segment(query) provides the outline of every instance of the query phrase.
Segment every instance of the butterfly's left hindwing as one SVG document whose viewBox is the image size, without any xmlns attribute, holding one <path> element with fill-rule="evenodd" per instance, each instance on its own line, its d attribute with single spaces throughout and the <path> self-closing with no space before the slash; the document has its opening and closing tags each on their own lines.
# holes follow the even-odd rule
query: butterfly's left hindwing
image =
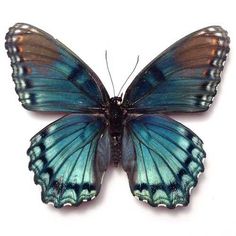
<svg viewBox="0 0 236 236">
<path fill-rule="evenodd" d="M 19 23 L 10 28 L 6 36 L 6 46 L 13 70 L 12 76 L 15 83 L 15 89 L 23 106 L 27 109 L 37 111 L 77 112 L 96 112 L 100 110 L 102 106 L 108 102 L 109 97 L 105 88 L 96 74 L 78 57 L 64 45 L 47 33 L 31 25 Z"/>
<path fill-rule="evenodd" d="M 77 205 L 83 201 L 87 201 L 93 199 L 99 193 L 101 185 L 102 177 L 110 161 L 109 152 L 109 139 L 107 130 L 105 128 L 104 118 L 91 115 L 84 115 L 72 114 L 59 119 L 42 130 L 31 139 L 31 145 L 27 152 L 30 157 L 29 169 L 34 171 L 34 179 L 36 184 L 40 184 L 42 188 L 42 200 L 46 203 L 52 202 L 55 207 L 61 207 L 66 204 Z"/>
<path fill-rule="evenodd" d="M 205 157 L 205 153 L 202 147 L 202 141 L 190 130 L 179 123 L 167 117 L 156 115 L 145 115 L 136 117 L 129 116 L 125 128 L 123 139 L 122 154 L 122 164 L 124 169 L 128 175 L 131 190 L 134 196 L 143 201 L 147 202 L 152 206 L 165 206 L 169 208 L 173 208 L 180 205 L 185 207 L 189 202 L 189 197 L 191 189 L 196 186 L 199 174 L 205 169 L 202 162 Z"/>
</svg>

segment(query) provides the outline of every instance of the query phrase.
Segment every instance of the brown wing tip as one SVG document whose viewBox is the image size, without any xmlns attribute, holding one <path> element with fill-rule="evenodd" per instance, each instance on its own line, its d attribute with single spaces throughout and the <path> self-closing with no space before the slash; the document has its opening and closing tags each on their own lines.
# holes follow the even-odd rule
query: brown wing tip
<svg viewBox="0 0 236 236">
<path fill-rule="evenodd" d="M 222 71 L 230 49 L 229 48 L 230 39 L 226 30 L 219 26 L 209 26 L 193 33 L 185 38 L 183 46 L 178 48 L 175 53 L 175 57 L 177 62 L 186 67 L 191 69 L 198 68 L 203 68 L 202 76 L 206 77 L 210 76 L 213 78 L 220 78 L 220 74 Z"/>
</svg>

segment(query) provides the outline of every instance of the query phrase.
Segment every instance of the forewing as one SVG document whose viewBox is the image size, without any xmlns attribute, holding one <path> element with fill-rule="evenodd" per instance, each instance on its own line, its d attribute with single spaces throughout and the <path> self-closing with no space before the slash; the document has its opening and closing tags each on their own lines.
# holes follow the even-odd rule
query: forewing
<svg viewBox="0 0 236 236">
<path fill-rule="evenodd" d="M 34 171 L 34 179 L 36 184 L 40 184 L 42 188 L 42 201 L 46 203 L 52 202 L 55 207 L 61 207 L 67 204 L 76 206 L 83 201 L 87 201 L 92 199 L 99 193 L 101 185 L 102 177 L 110 162 L 109 149 L 109 142 L 108 133 L 105 127 L 104 119 L 100 117 L 91 115 L 85 115 L 71 114 L 56 121 L 43 129 L 31 139 L 31 145 L 27 152 L 30 157 L 29 169 Z"/>
<path fill-rule="evenodd" d="M 150 112 L 197 112 L 207 110 L 211 104 L 217 91 L 217 86 L 220 82 L 223 69 L 226 58 L 229 51 L 229 38 L 226 31 L 219 26 L 211 26 L 195 32 L 178 41 L 156 58 L 140 72 L 128 88 L 124 97 L 124 106 L 131 112 L 137 113 Z"/>
<path fill-rule="evenodd" d="M 199 174 L 205 169 L 202 162 L 205 157 L 205 153 L 202 147 L 202 141 L 190 130 L 179 123 L 167 117 L 156 115 L 144 115 L 136 117 L 129 117 L 125 127 L 122 148 L 122 164 L 124 169 L 128 175 L 131 190 L 134 196 L 143 201 L 147 202 L 152 206 L 165 206 L 169 208 L 173 208 L 177 206 L 186 206 L 189 202 L 190 192 L 192 188 L 196 186 Z"/>
<path fill-rule="evenodd" d="M 50 35 L 43 31 L 33 26 L 27 24 L 19 23 L 11 27 L 6 35 L 6 46 L 13 70 L 12 76 L 15 83 L 15 88 L 21 102 L 26 109 L 38 111 L 55 111 L 64 112 L 95 111 L 99 110 L 108 100 L 108 93 L 96 74 L 78 57 L 71 51 L 61 43 Z"/>
</svg>

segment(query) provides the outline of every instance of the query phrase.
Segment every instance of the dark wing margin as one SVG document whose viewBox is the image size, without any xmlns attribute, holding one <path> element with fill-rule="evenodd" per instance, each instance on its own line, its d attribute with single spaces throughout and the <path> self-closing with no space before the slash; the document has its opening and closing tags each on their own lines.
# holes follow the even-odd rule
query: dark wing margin
<svg viewBox="0 0 236 236">
<path fill-rule="evenodd" d="M 108 132 L 105 127 L 104 118 L 93 115 L 88 115 L 70 114 L 54 122 L 43 129 L 31 139 L 31 145 L 27 152 L 30 158 L 29 169 L 33 171 L 35 183 L 41 185 L 42 189 L 42 201 L 46 203 L 53 203 L 55 207 L 59 208 L 68 205 L 76 206 L 83 202 L 94 199 L 99 193 L 104 172 L 106 171 L 110 161 L 109 141 Z"/>
<path fill-rule="evenodd" d="M 221 80 L 221 76 L 227 56 L 229 52 L 229 46 L 230 40 L 226 31 L 219 26 L 211 26 L 197 31 L 176 42 L 150 63 L 138 74 L 127 90 L 124 97 L 124 107 L 130 112 L 138 113 L 167 112 L 199 112 L 206 111 L 212 103 L 217 91 L 217 87 Z"/>
<path fill-rule="evenodd" d="M 188 205 L 191 191 L 198 183 L 199 174 L 204 171 L 203 160 L 206 156 L 202 146 L 202 140 L 190 130 L 181 124 L 167 117 L 158 115 L 143 115 L 141 116 L 129 116 L 125 129 L 123 137 L 122 152 L 122 164 L 123 168 L 127 173 L 132 194 L 140 200 L 146 202 L 152 206 L 164 206 L 171 209 L 180 206 L 184 206 Z"/>
<path fill-rule="evenodd" d="M 8 55 L 11 60 L 11 64 L 13 71 L 12 75 L 16 91 L 23 106 L 27 109 L 37 111 L 79 112 L 99 111 L 103 105 L 108 102 L 109 96 L 104 86 L 98 77 L 83 61 L 64 45 L 47 33 L 31 25 L 22 23 L 18 23 L 11 27 L 6 35 L 6 41 L 5 45 Z"/>
</svg>

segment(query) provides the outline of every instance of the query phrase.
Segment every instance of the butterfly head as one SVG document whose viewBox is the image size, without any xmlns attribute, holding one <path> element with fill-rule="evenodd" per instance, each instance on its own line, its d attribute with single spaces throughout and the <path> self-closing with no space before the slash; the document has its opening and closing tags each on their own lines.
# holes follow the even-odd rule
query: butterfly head
<svg viewBox="0 0 236 236">
<path fill-rule="evenodd" d="M 109 102 L 109 106 L 107 112 L 107 116 L 109 120 L 113 123 L 117 123 L 118 121 L 122 120 L 123 115 L 123 111 L 121 107 L 122 99 L 121 97 L 115 96 L 111 98 L 110 98 Z"/>
<path fill-rule="evenodd" d="M 122 97 L 117 96 L 113 96 L 115 97 L 110 98 L 110 105 L 120 105 L 122 102 Z"/>
</svg>

